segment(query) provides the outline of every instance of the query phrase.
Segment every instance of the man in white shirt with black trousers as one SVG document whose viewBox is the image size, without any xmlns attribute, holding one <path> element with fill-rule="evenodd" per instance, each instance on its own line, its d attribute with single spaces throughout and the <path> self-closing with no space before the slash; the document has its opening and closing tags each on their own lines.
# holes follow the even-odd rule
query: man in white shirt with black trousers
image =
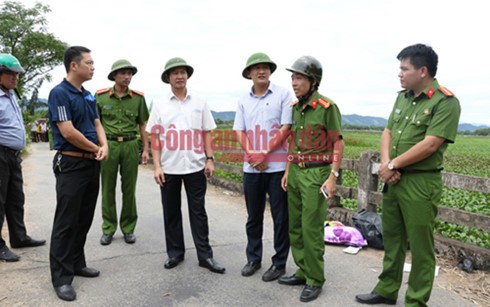
<svg viewBox="0 0 490 307">
<path fill-rule="evenodd" d="M 151 134 L 151 147 L 154 166 L 154 177 L 161 190 L 166 244 L 168 258 L 163 266 L 167 269 L 174 268 L 184 260 L 185 249 L 182 225 L 181 200 L 181 189 L 183 181 L 187 197 L 191 230 L 197 253 L 199 266 L 206 268 L 215 273 L 224 273 L 226 269 L 214 260 L 212 248 L 209 243 L 209 231 L 207 214 L 205 208 L 206 176 L 211 177 L 214 172 L 213 152 L 211 144 L 211 130 L 217 128 L 206 102 L 188 92 L 186 85 L 194 70 L 184 59 L 176 57 L 168 60 L 161 78 L 164 83 L 170 84 L 171 90 L 167 98 L 154 103 L 147 126 L 147 132 Z"/>
</svg>

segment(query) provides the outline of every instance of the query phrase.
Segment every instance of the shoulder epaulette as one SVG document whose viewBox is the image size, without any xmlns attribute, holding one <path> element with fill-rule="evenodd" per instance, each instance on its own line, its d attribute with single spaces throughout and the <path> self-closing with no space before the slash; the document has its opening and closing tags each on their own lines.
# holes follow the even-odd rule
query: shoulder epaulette
<svg viewBox="0 0 490 307">
<path fill-rule="evenodd" d="M 454 96 L 454 95 L 451 91 L 446 88 L 442 86 L 440 86 L 439 89 L 444 95 L 450 97 Z"/>
<path fill-rule="evenodd" d="M 296 105 L 299 101 L 300 100 L 298 100 L 294 101 L 291 105 L 292 106 Z"/>
<path fill-rule="evenodd" d="M 96 92 L 97 95 L 99 95 L 110 91 L 110 88 L 103 88 L 105 89 L 101 89 Z"/>
<path fill-rule="evenodd" d="M 320 98 L 318 101 L 318 103 L 324 107 L 325 108 L 329 108 L 331 104 L 332 103 L 323 98 Z"/>
<path fill-rule="evenodd" d="M 131 91 L 141 96 L 144 96 L 144 93 L 133 89 L 131 89 Z"/>
</svg>

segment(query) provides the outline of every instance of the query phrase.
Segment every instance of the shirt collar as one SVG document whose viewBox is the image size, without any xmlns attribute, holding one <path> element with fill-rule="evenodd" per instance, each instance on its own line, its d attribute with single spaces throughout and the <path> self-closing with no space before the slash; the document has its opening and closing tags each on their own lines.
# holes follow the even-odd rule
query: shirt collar
<svg viewBox="0 0 490 307">
<path fill-rule="evenodd" d="M 317 91 L 315 91 L 310 98 L 306 104 L 308 106 L 314 109 L 316 109 L 318 101 L 321 97 L 320 93 Z M 297 108 L 302 108 L 302 104 L 300 103 L 298 103 L 296 104 Z"/>
<path fill-rule="evenodd" d="M 133 93 L 131 89 L 128 87 L 125 93 L 122 97 L 117 97 L 120 98 L 124 98 L 124 97 L 128 96 L 132 97 Z M 109 96 L 111 96 L 111 98 L 114 94 L 115 95 L 117 96 L 115 91 L 114 86 L 110 88 L 109 92 Z"/>
<path fill-rule="evenodd" d="M 267 90 L 263 96 L 259 96 L 261 97 L 264 97 L 274 92 L 275 88 L 275 87 L 269 80 L 269 85 Z M 253 90 L 254 88 L 253 84 L 252 86 L 249 93 L 251 97 L 260 97 L 256 95 L 255 94 Z"/>
<path fill-rule="evenodd" d="M 84 87 L 82 85 L 81 90 L 81 91 L 79 90 L 72 84 L 64 78 L 62 83 L 65 85 L 70 92 L 76 93 L 80 93 L 85 94 L 86 91 Z"/>
<path fill-rule="evenodd" d="M 12 89 L 7 90 L 9 91 L 9 96 L 12 97 L 10 96 L 14 95 L 14 90 Z M 0 96 L 6 96 L 8 97 L 6 93 L 2 90 L 0 90 Z"/>
<path fill-rule="evenodd" d="M 437 89 L 439 89 L 440 86 L 437 80 L 438 79 L 434 79 L 421 93 L 420 95 L 424 95 L 428 98 L 431 99 Z M 406 97 L 410 97 L 408 96 L 414 97 L 414 93 L 411 89 L 410 91 L 406 91 L 405 94 Z"/>
<path fill-rule="evenodd" d="M 172 91 L 169 91 L 168 96 L 168 100 L 172 101 L 173 100 L 181 102 L 185 102 L 192 98 L 192 96 L 188 89 L 187 88 L 186 96 L 183 101 L 180 101 Z"/>
</svg>

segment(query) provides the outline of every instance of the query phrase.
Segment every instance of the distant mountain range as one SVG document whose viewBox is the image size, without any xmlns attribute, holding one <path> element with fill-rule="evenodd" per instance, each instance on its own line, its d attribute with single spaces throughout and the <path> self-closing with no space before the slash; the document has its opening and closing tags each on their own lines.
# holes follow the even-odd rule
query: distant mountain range
<svg viewBox="0 0 490 307">
<path fill-rule="evenodd" d="M 387 123 L 387 119 L 381 117 L 365 116 L 354 114 L 348 115 L 342 115 L 342 125 L 351 125 L 373 127 L 385 127 Z M 233 121 L 235 116 L 235 111 L 227 111 L 221 112 L 211 111 L 213 116 L 215 120 L 220 119 L 224 121 Z M 458 127 L 458 131 L 474 131 L 478 129 L 489 128 L 490 126 L 484 125 L 477 125 L 466 123 L 460 123 Z M 40 98 L 39 101 L 47 104 L 47 99 Z"/>
<path fill-rule="evenodd" d="M 384 127 L 387 123 L 387 119 L 380 117 L 367 116 L 363 116 L 355 114 L 349 115 L 342 115 L 342 125 L 352 125 L 374 127 Z M 211 111 L 214 119 L 220 119 L 224 121 L 233 121 L 235 116 L 235 112 L 231 111 L 219 112 Z M 489 128 L 489 126 L 483 125 L 476 125 L 465 123 L 460 123 L 458 129 L 460 131 L 473 131 L 484 128 Z"/>
</svg>

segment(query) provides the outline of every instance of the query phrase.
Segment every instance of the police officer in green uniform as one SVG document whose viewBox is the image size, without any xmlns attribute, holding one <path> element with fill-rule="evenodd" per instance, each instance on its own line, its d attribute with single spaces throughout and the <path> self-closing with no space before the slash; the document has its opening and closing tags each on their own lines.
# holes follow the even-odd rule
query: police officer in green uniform
<svg viewBox="0 0 490 307">
<path fill-rule="evenodd" d="M 125 242 L 130 244 L 135 242 L 136 238 L 134 232 L 137 221 L 137 212 L 135 195 L 139 161 L 140 147 L 136 136 L 140 134 L 143 147 L 141 158 L 142 163 L 146 164 L 149 158 L 147 134 L 145 130 L 149 114 L 143 93 L 130 89 L 129 85 L 133 76 L 137 73 L 137 68 L 128 61 L 121 59 L 113 63 L 108 79 L 115 82 L 113 87 L 99 90 L 96 94 L 97 106 L 101 121 L 106 133 L 109 146 L 109 158 L 101 164 L 103 234 L 100 241 L 103 246 L 111 243 L 117 227 L 117 218 L 115 192 L 118 170 L 120 168 L 122 195 L 122 208 L 119 221 L 121 230 L 124 235 Z"/>
<path fill-rule="evenodd" d="M 371 293 L 355 296 L 358 302 L 368 304 L 395 304 L 402 280 L 407 245 L 409 241 L 412 258 L 412 265 L 405 297 L 405 306 L 426 306 L 431 294 L 436 263 L 433 236 L 437 206 L 441 198 L 442 184 L 443 155 L 449 143 L 453 143 L 456 136 L 461 109 L 458 99 L 448 90 L 440 85 L 435 78 L 437 70 L 438 56 L 431 47 L 421 44 L 405 47 L 396 57 L 401 62 L 399 75 L 401 86 L 406 90 L 400 91 L 381 139 L 381 158 L 382 162 L 379 172 L 379 177 L 385 184 L 383 200 L 383 237 L 385 250 L 383 269 L 376 286 Z"/>
<path fill-rule="evenodd" d="M 292 255 L 298 268 L 293 275 L 279 278 L 279 283 L 289 285 L 305 285 L 300 297 L 300 301 L 305 302 L 315 300 L 320 293 L 325 280 L 324 275 L 324 223 L 327 211 L 327 203 L 321 191 L 323 189 L 329 200 L 336 194 L 336 182 L 343 151 L 343 142 L 341 132 L 341 116 L 337 105 L 330 99 L 321 95 L 318 91 L 322 76 L 322 67 L 318 60 L 310 56 L 304 56 L 295 61 L 288 71 L 292 72 L 292 86 L 298 100 L 292 104 L 292 136 L 288 166 L 282 181 L 282 188 L 288 192 L 289 224 L 289 233 Z"/>
</svg>

